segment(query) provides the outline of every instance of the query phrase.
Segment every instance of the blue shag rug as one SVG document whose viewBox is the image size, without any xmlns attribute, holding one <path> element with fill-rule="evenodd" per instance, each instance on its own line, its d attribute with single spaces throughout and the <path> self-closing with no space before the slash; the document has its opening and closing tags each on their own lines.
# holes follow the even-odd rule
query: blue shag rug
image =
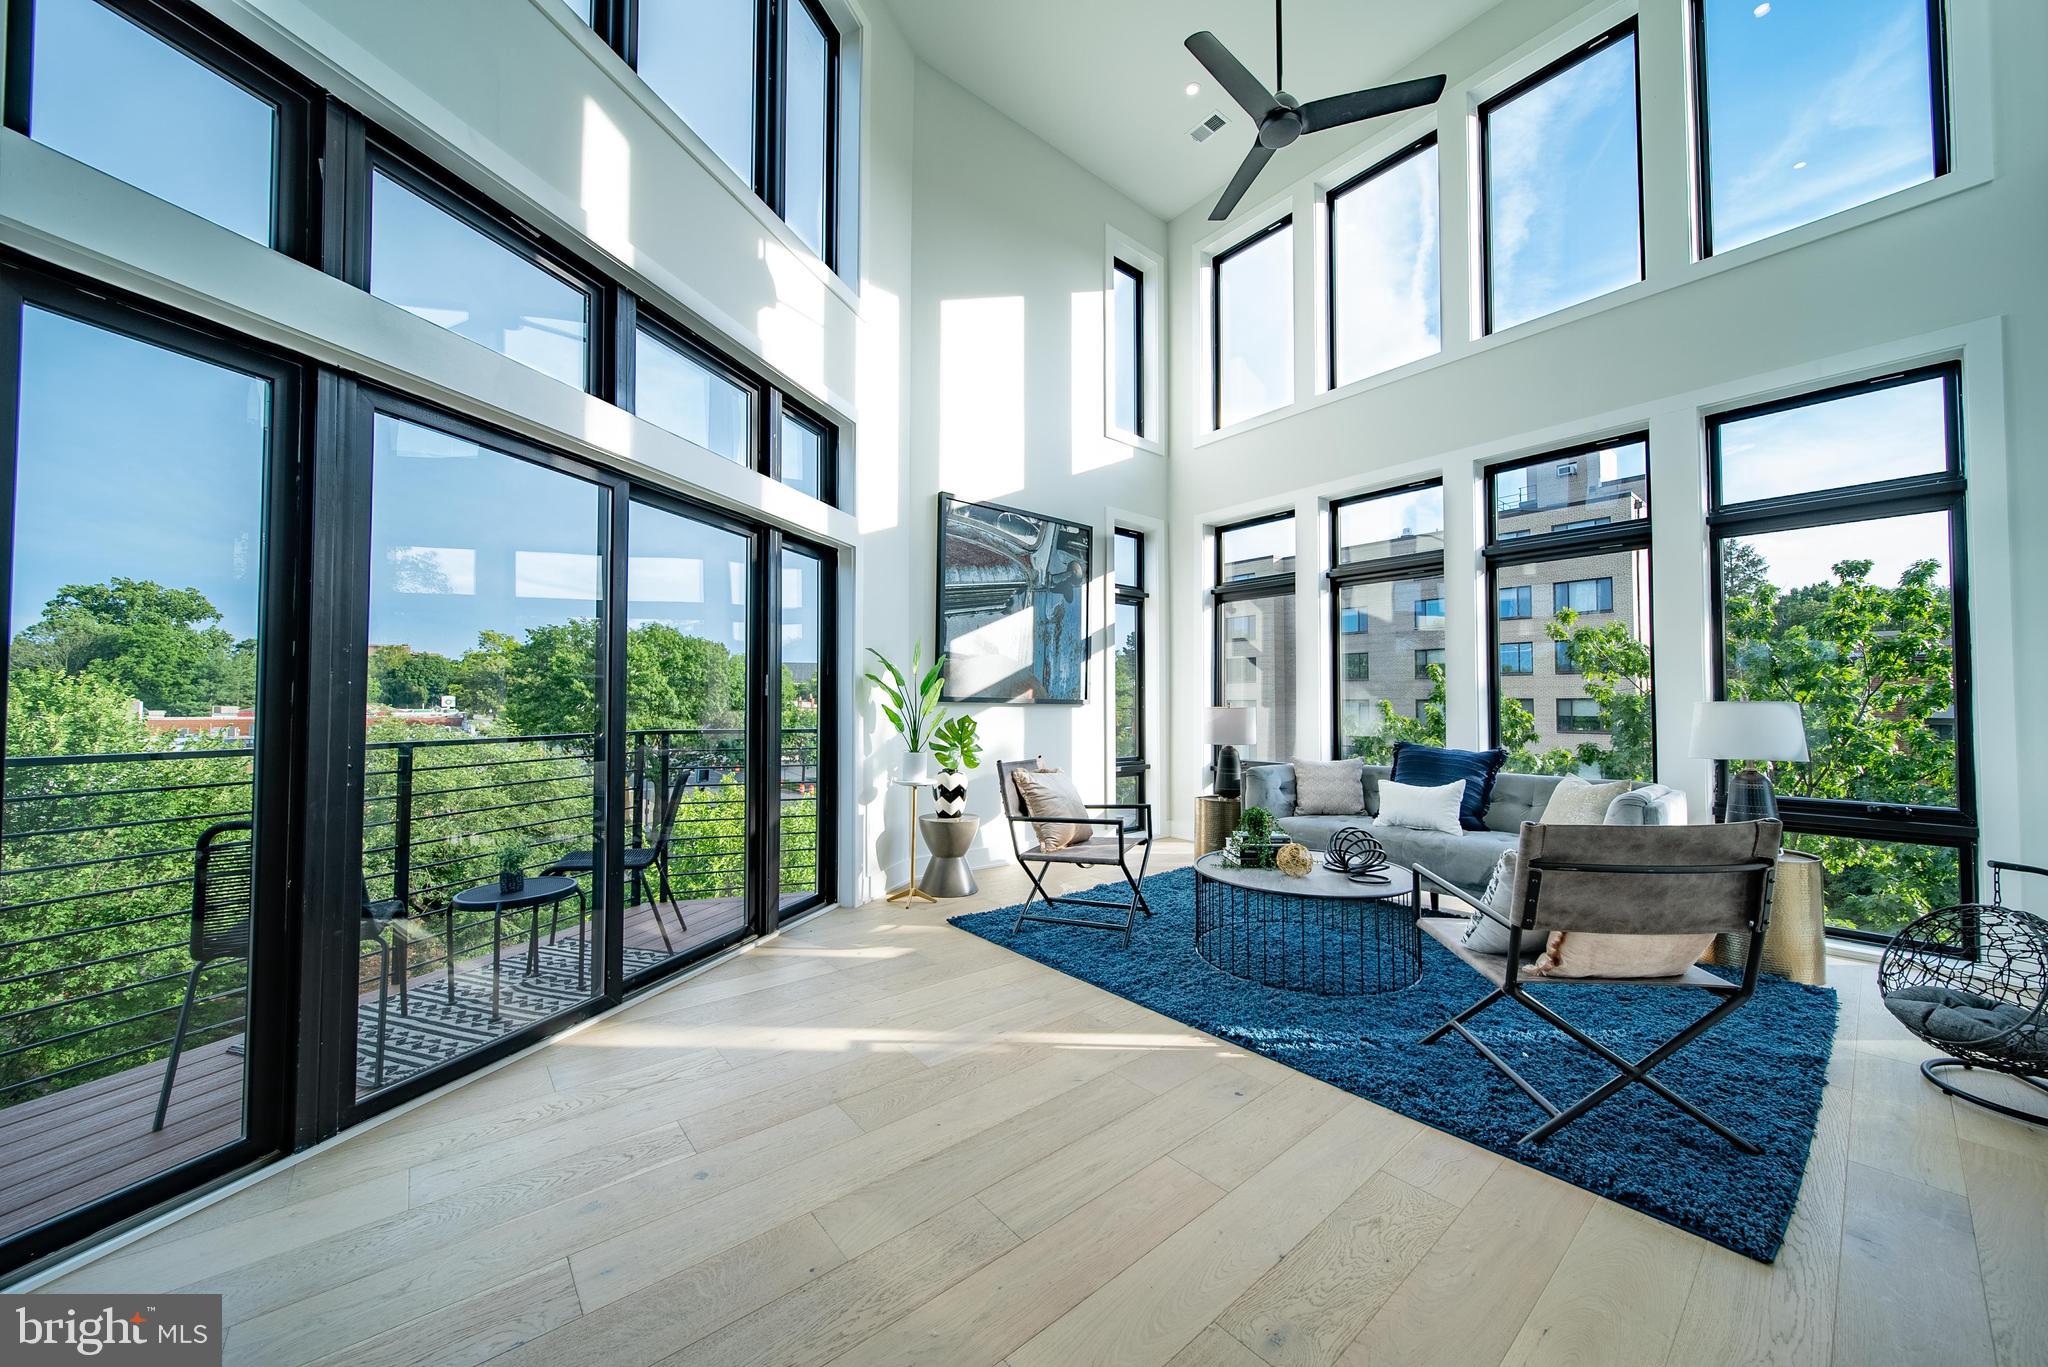
<svg viewBox="0 0 2048 1367">
<path fill-rule="evenodd" d="M 1517 1141 L 1544 1118 L 1542 1111 L 1455 1033 L 1426 1048 L 1420 1037 L 1491 990 L 1482 978 L 1425 935 L 1421 980 L 1391 994 L 1336 998 L 1270 988 L 1232 978 L 1195 954 L 1193 872 L 1183 869 L 1150 876 L 1144 885 L 1155 916 L 1141 919 L 1127 951 L 1120 934 L 1030 923 L 1013 933 L 1017 907 L 950 918 L 959 928 L 1202 1031 L 1760 1261 L 1774 1261 L 1798 1195 L 1821 1101 L 1837 1014 L 1835 992 L 1767 975 L 1752 1000 L 1657 1069 L 1653 1075 L 1765 1150 L 1748 1158 L 1641 1086 L 1632 1086 L 1538 1146 Z M 1666 989 L 1554 985 L 1534 990 L 1560 1014 L 1625 1057 L 1639 1058 L 1712 1008 L 1707 994 Z M 1607 1065 L 1518 1005 L 1501 1001 L 1470 1022 L 1478 1034 L 1560 1104 L 1568 1104 L 1615 1075 Z M 1117 883 L 1102 885 L 1093 895 L 1121 894 Z"/>
</svg>

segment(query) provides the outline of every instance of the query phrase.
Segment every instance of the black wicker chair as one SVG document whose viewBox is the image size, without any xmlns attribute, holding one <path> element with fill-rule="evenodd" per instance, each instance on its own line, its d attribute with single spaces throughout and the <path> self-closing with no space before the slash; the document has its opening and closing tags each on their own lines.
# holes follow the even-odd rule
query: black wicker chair
<svg viewBox="0 0 2048 1367">
<path fill-rule="evenodd" d="M 622 863 L 633 884 L 635 904 L 648 903 L 666 948 L 673 951 L 674 946 L 659 913 L 664 902 L 676 917 L 680 931 L 689 930 L 679 900 L 673 896 L 670 879 L 670 860 L 674 826 L 685 794 L 691 786 L 704 786 L 699 769 L 683 768 L 672 779 L 660 807 L 655 842 L 649 846 L 630 846 L 623 851 Z M 595 868 L 595 850 L 583 849 L 561 855 L 542 870 L 542 874 L 575 877 L 592 875 Z M 647 875 L 650 868 L 656 873 L 659 898 L 651 902 L 647 895 Z M 554 942 L 560 914 L 559 902 L 551 918 L 550 943 Z"/>
<path fill-rule="evenodd" d="M 194 868 L 189 951 L 194 961 L 187 978 L 152 1129 L 162 1130 L 202 972 L 209 964 L 224 960 L 248 960 L 254 904 L 253 867 L 253 827 L 250 821 L 230 821 L 208 827 L 198 838 Z"/>
<path fill-rule="evenodd" d="M 1877 976 L 1884 1005 L 1908 1030 L 1943 1053 L 1922 1063 L 1922 1074 L 1944 1093 L 2028 1123 L 2048 1124 L 2048 1112 L 2028 1112 L 1954 1086 L 1940 1074 L 1956 1069 L 2004 1073 L 2041 1092 L 2048 1093 L 2048 920 L 2002 904 L 2001 874 L 2008 872 L 2048 876 L 2048 868 L 1992 860 L 1992 901 L 1988 904 L 1962 904 L 1927 913 L 1901 930 L 1884 952 Z"/>
</svg>

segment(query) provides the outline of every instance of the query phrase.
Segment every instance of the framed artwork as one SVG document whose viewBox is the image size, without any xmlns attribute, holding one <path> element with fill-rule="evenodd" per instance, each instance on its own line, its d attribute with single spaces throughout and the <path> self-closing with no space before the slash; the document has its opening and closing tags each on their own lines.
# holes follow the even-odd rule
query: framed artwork
<svg viewBox="0 0 2048 1367">
<path fill-rule="evenodd" d="M 942 492 L 939 503 L 938 553 L 939 573 L 937 641 L 948 659 L 944 697 L 948 700 L 1078 704 L 1085 701 L 1088 628 L 1087 588 L 1092 556 L 1092 530 L 1085 525 L 998 504 L 964 501 Z"/>
</svg>

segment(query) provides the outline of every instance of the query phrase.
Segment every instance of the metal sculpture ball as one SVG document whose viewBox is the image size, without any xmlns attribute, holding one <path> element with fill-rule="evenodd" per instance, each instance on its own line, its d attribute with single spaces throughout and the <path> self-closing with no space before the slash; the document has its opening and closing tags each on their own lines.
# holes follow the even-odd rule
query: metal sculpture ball
<svg viewBox="0 0 2048 1367">
<path fill-rule="evenodd" d="M 1387 867 L 1389 860 L 1380 842 L 1365 829 L 1353 827 L 1339 829 L 1329 840 L 1324 857 L 1325 867 L 1337 872 L 1373 874 Z"/>
</svg>

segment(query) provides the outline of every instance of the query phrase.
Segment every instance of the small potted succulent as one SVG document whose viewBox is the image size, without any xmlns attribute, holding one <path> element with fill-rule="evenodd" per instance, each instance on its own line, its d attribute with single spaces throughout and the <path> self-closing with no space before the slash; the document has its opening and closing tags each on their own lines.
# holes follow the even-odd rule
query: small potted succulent
<svg viewBox="0 0 2048 1367">
<path fill-rule="evenodd" d="M 958 818 L 964 815 L 967 791 L 967 774 L 978 768 L 981 755 L 976 719 L 963 715 L 957 715 L 940 724 L 932 733 L 931 750 L 940 767 L 935 783 L 937 815 L 944 818 Z"/>
<path fill-rule="evenodd" d="M 498 886 L 501 893 L 512 894 L 524 891 L 526 878 L 525 869 L 532 857 L 534 846 L 529 840 L 513 837 L 499 842 L 494 851 L 498 874 Z"/>
</svg>

